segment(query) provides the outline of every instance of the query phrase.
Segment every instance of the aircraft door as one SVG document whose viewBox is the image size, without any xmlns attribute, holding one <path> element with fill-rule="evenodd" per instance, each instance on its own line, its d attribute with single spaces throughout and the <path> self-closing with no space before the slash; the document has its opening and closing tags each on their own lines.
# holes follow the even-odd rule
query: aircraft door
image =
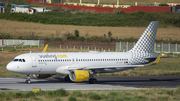
<svg viewBox="0 0 180 101">
<path fill-rule="evenodd" d="M 37 67 L 37 60 L 35 56 L 31 56 L 32 62 L 32 67 Z"/>
</svg>

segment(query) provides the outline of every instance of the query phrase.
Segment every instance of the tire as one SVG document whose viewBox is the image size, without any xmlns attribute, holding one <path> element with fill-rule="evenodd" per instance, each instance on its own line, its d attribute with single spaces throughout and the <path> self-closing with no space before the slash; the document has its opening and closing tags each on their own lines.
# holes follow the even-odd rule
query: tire
<svg viewBox="0 0 180 101">
<path fill-rule="evenodd" d="M 90 78 L 89 80 L 89 84 L 96 84 L 97 83 L 97 79 L 95 78 Z"/>
<path fill-rule="evenodd" d="M 30 84 L 31 82 L 31 80 L 26 80 L 25 83 Z"/>
<path fill-rule="evenodd" d="M 92 84 L 96 84 L 97 83 L 97 79 L 95 78 L 92 79 Z"/>
<path fill-rule="evenodd" d="M 32 81 L 28 80 L 28 84 L 32 83 L 30 82 Z"/>
<path fill-rule="evenodd" d="M 92 80 L 94 79 L 90 78 L 89 80 L 89 84 L 92 84 Z"/>
</svg>

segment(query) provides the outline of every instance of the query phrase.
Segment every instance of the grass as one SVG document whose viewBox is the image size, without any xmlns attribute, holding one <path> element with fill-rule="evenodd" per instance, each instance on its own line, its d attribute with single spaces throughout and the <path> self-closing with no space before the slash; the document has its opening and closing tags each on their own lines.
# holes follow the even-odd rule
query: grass
<svg viewBox="0 0 180 101">
<path fill-rule="evenodd" d="M 68 91 L 63 89 L 54 90 L 42 91 L 37 92 L 27 91 L 0 91 L 0 100 L 11 100 L 16 101 L 23 100 L 30 101 L 28 100 L 47 101 L 51 100 L 58 101 L 146 101 L 179 101 L 180 99 L 179 94 L 180 96 L 180 89 L 179 87 L 175 89 L 153 88 L 136 90 L 102 90 L 84 91 L 78 91 L 79 92 L 83 95 L 81 96 L 74 96 L 74 92 L 76 92 L 77 90 L 72 91 Z M 66 93 L 66 95 L 61 95 L 62 93 Z"/>
<path fill-rule="evenodd" d="M 177 57 L 173 58 L 161 58 L 159 63 L 156 65 L 142 67 L 138 67 L 133 70 L 128 70 L 120 72 L 110 73 L 99 73 L 95 75 L 98 76 L 158 76 L 175 75 L 180 75 L 180 67 L 179 69 L 180 63 L 180 57 Z M 10 72 L 6 69 L 7 62 L 8 63 L 16 56 L 25 53 L 29 53 L 29 51 L 36 52 L 41 52 L 43 49 L 43 47 L 39 47 L 41 48 L 36 48 L 16 49 L 16 51 L 8 50 L 4 51 L 0 51 L 0 57 L 1 55 L 0 62 L 0 77 L 24 77 L 27 75 L 23 74 L 19 74 Z M 48 48 L 47 52 L 79 52 L 79 51 L 83 52 L 87 52 L 89 50 L 69 49 L 64 49 L 52 48 Z M 73 95 L 76 96 L 80 96 L 81 94 L 77 95 Z M 78 92 L 75 93 L 78 94 Z"/>
<path fill-rule="evenodd" d="M 29 22 L 24 22 L 12 21 L 4 20 L 0 19 L 1 24 L 0 25 L 1 30 L 0 35 L 9 35 L 14 39 L 31 39 L 38 38 L 36 39 L 43 38 L 47 38 L 51 39 L 58 38 L 63 38 L 61 39 L 65 40 L 65 34 L 72 33 L 70 34 L 74 34 L 74 30 L 78 30 L 79 31 L 79 35 L 84 37 L 87 38 L 93 36 L 104 36 L 104 33 L 108 38 L 108 34 L 109 30 L 112 34 L 112 37 L 115 38 L 119 38 L 123 39 L 132 37 L 136 39 L 140 39 L 139 38 L 142 34 L 146 28 L 147 27 L 106 27 L 88 26 L 82 26 L 64 25 L 54 25 L 42 24 Z M 158 28 L 156 38 L 158 40 L 180 40 L 177 36 L 180 36 L 180 29 L 178 28 L 174 28 L 171 27 L 167 28 Z M 148 25 L 149 24 L 145 25 L 148 26 Z"/>
<path fill-rule="evenodd" d="M 31 15 L 24 13 L 0 13 L 0 18 L 9 20 L 25 22 L 30 22 L 46 24 L 54 24 L 67 25 L 86 26 L 100 26 L 119 27 L 127 27 L 125 26 L 132 27 L 146 27 L 149 23 L 151 21 L 160 21 L 159 26 L 160 27 L 164 28 L 171 27 L 175 27 L 179 28 L 179 20 L 180 14 L 176 13 L 161 12 L 155 13 L 157 12 L 147 12 L 137 11 L 139 12 L 129 13 L 118 14 L 112 13 L 90 13 L 92 14 L 86 13 L 77 13 L 73 14 L 69 13 L 56 12 L 36 13 Z"/>
</svg>

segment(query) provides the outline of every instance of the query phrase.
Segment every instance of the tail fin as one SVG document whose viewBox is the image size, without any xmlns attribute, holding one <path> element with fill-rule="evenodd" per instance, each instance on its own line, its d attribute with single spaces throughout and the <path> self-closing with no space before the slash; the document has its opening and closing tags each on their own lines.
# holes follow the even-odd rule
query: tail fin
<svg viewBox="0 0 180 101">
<path fill-rule="evenodd" d="M 135 45 L 130 51 L 131 52 L 145 52 L 152 53 L 153 51 L 155 39 L 158 26 L 159 22 L 160 21 L 152 21 L 146 29 L 138 41 Z"/>
</svg>

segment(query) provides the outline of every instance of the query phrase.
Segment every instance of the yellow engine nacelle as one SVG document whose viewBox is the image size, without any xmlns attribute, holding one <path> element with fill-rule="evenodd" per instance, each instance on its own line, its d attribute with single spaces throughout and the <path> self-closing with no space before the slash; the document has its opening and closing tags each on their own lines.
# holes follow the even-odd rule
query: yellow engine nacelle
<svg viewBox="0 0 180 101">
<path fill-rule="evenodd" d="M 84 81 L 88 79 L 89 79 L 89 71 L 87 70 L 72 70 L 71 72 L 70 70 L 69 79 L 70 77 L 71 81 L 78 82 Z"/>
<path fill-rule="evenodd" d="M 53 76 L 50 74 L 34 74 L 32 75 L 36 78 L 47 78 Z"/>
</svg>

